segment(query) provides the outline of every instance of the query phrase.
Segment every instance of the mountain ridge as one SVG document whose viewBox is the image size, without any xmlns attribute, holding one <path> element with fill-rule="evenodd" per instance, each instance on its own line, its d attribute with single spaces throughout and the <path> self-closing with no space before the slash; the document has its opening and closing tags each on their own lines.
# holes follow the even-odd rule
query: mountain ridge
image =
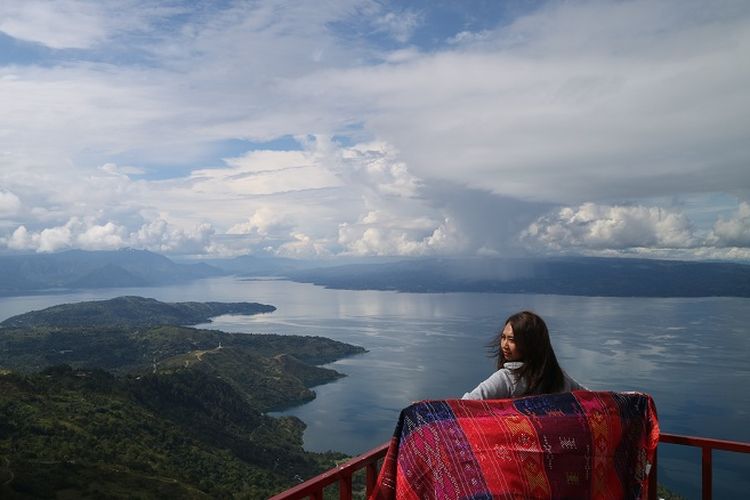
<svg viewBox="0 0 750 500">
<path fill-rule="evenodd" d="M 362 264 L 303 270 L 288 273 L 288 279 L 336 289 L 360 290 L 364 289 L 422 293 L 466 292 L 631 297 L 704 297 L 721 296 L 750 297 L 750 265 L 724 262 L 693 262 L 645 259 L 598 258 L 573 258 L 543 259 L 520 258 L 512 259 L 479 259 L 440 258 L 407 260 L 392 263 Z"/>
<path fill-rule="evenodd" d="M 0 273 L 3 277 L 0 287 L 0 296 L 7 296 L 59 289 L 104 288 L 131 286 L 153 286 L 183 282 L 196 279 L 229 274 L 227 272 L 204 263 L 194 264 L 177 264 L 165 256 L 144 250 L 122 249 L 113 251 L 95 251 L 73 250 L 49 254 L 13 255 L 0 256 Z"/>
</svg>

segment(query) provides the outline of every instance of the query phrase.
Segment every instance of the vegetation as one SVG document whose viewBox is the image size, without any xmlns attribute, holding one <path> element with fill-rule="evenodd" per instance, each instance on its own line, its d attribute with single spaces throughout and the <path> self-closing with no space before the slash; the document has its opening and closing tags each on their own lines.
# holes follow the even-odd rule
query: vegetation
<svg viewBox="0 0 750 500">
<path fill-rule="evenodd" d="M 11 318 L 0 329 L 0 498 L 76 497 L 139 498 L 263 498 L 329 468 L 345 456 L 336 453 L 314 454 L 302 450 L 303 422 L 293 417 L 271 418 L 264 412 L 314 398 L 310 387 L 333 380 L 343 375 L 314 365 L 358 353 L 365 349 L 319 337 L 235 334 L 158 323 L 175 311 L 203 322 L 206 314 L 247 305 L 225 304 L 164 304 L 134 296 L 107 301 L 70 305 Z M 95 309 L 100 326 L 84 325 Z M 54 325 L 57 317 L 65 326 Z"/>
<path fill-rule="evenodd" d="M 257 354 L 246 348 L 230 347 L 223 347 L 209 350 L 199 350 L 170 358 L 158 364 L 157 370 L 161 373 L 190 368 L 221 378 L 246 398 L 254 407 L 264 410 L 276 410 L 311 400 L 316 396 L 309 387 L 329 382 L 343 376 L 336 371 L 309 365 L 287 354 L 283 354 L 268 358 Z"/>
<path fill-rule="evenodd" d="M 166 324 L 175 325 L 191 325 L 209 321 L 213 317 L 224 314 L 237 314 L 248 315 L 273 312 L 277 308 L 273 306 L 255 303 L 186 302 L 180 303 L 166 303 L 147 298 L 132 296 L 126 296 L 107 300 L 93 301 L 59 305 L 15 316 L 0 323 L 0 327 L 20 327 L 24 328 L 47 327 L 75 327 L 88 328 L 100 326 L 133 327 L 145 327 Z"/>
<path fill-rule="evenodd" d="M 308 477 L 330 468 L 341 455 L 333 453 L 317 454 L 303 451 L 301 445 L 302 422 L 294 418 L 270 418 L 255 410 L 231 386 L 220 379 L 197 370 L 184 370 L 133 377 L 115 377 L 101 370 L 77 370 L 61 365 L 33 375 L 0 374 L 0 455 L 6 458 L 0 477 L 6 477 L 0 492 L 1 497 L 52 497 L 65 494 L 77 497 L 87 495 L 111 498 L 154 497 L 207 498 L 238 497 L 261 498 L 294 484 L 300 477 Z"/>
<path fill-rule="evenodd" d="M 657 487 L 657 498 L 664 500 L 684 500 L 686 498 L 670 490 L 663 486 L 660 483 Z"/>
</svg>

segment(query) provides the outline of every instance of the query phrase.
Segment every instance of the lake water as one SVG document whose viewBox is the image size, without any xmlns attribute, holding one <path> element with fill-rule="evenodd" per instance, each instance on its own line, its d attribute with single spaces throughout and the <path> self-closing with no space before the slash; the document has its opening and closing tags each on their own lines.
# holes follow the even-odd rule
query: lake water
<svg viewBox="0 0 750 500">
<path fill-rule="evenodd" d="M 681 299 L 573 297 L 546 295 L 479 294 L 475 293 L 415 294 L 377 291 L 330 290 L 308 284 L 269 280 L 245 281 L 233 278 L 214 278 L 181 285 L 139 289 L 111 289 L 36 296 L 0 298 L 0 319 L 59 303 L 109 298 L 121 295 L 139 295 L 165 301 L 256 301 L 277 306 L 275 313 L 256 316 L 222 316 L 201 327 L 237 332 L 319 335 L 365 347 L 369 352 L 326 365 L 349 376 L 316 389 L 316 400 L 285 412 L 306 421 L 305 448 L 317 451 L 332 449 L 356 455 L 390 439 L 401 408 L 416 400 L 459 397 L 491 373 L 494 366 L 483 348 L 507 315 L 527 307 L 541 314 L 548 323 L 557 356 L 565 371 L 593 390 L 644 391 L 654 396 L 662 431 L 750 442 L 750 298 L 699 298 Z M 700 481 L 700 450 L 666 445 L 660 447 L 659 481 L 690 498 L 698 497 Z M 717 498 L 743 497 L 750 488 L 750 456 L 717 451 L 714 455 L 714 492 Z"/>
</svg>

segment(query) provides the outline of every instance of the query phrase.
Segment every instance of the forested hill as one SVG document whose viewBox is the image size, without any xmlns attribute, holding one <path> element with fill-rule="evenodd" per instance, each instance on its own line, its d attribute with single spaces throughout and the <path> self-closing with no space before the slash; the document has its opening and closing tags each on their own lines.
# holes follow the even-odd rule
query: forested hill
<svg viewBox="0 0 750 500">
<path fill-rule="evenodd" d="M 125 296 L 108 300 L 84 302 L 60 305 L 11 317 L 0 323 L 0 327 L 73 327 L 77 326 L 88 328 L 99 326 L 140 327 L 163 325 L 191 325 L 206 322 L 212 317 L 224 314 L 236 314 L 249 315 L 276 311 L 274 306 L 256 303 L 185 302 L 179 303 L 164 303 L 154 299 L 132 296 Z"/>
<path fill-rule="evenodd" d="M 330 468 L 342 454 L 305 452 L 302 448 L 303 423 L 295 418 L 270 418 L 251 406 L 232 385 L 218 377 L 193 369 L 131 377 L 117 377 L 100 370 L 72 369 L 66 366 L 58 366 L 30 376 L 0 372 L 0 498 L 266 498 L 297 483 L 299 477 L 309 477 Z"/>
<path fill-rule="evenodd" d="M 29 314 L 0 328 L 0 498 L 100 497 L 105 498 L 264 498 L 334 466 L 341 455 L 308 453 L 301 448 L 304 423 L 295 418 L 270 418 L 265 412 L 304 402 L 316 397 L 311 387 L 344 376 L 333 370 L 317 366 L 346 356 L 366 352 L 363 348 L 320 337 L 241 334 L 161 324 L 166 310 L 181 320 L 204 321 L 207 316 L 222 312 L 250 312 L 244 304 L 189 304 L 185 308 L 129 296 L 118 300 L 69 305 Z M 81 325 L 93 303 L 100 318 L 97 325 Z M 140 317 L 152 318 L 148 321 L 121 321 Z M 54 323 L 55 319 L 69 322 L 69 326 Z"/>
</svg>

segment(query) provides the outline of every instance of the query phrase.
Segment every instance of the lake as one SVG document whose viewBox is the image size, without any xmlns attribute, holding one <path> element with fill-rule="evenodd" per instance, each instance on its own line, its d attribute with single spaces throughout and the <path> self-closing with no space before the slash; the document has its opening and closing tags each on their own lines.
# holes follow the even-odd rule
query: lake
<svg viewBox="0 0 750 500">
<path fill-rule="evenodd" d="M 459 397 L 492 373 L 493 365 L 484 347 L 508 315 L 524 308 L 538 312 L 547 322 L 558 359 L 566 372 L 593 390 L 644 391 L 654 396 L 662 431 L 750 442 L 750 333 L 750 298 L 615 298 L 466 293 L 416 294 L 376 291 L 329 290 L 312 285 L 276 280 L 246 281 L 224 277 L 171 286 L 81 291 L 62 294 L 0 298 L 0 319 L 59 303 L 109 298 L 121 295 L 139 295 L 165 301 L 256 301 L 277 306 L 275 313 L 256 316 L 222 316 L 200 327 L 235 332 L 319 335 L 365 347 L 369 352 L 326 365 L 349 376 L 316 389 L 316 400 L 282 413 L 300 417 L 308 426 L 305 435 L 305 449 L 317 451 L 332 449 L 356 455 L 390 439 L 401 408 L 416 400 Z M 659 481 L 691 499 L 700 495 L 700 450 L 666 445 L 660 447 Z M 738 497 L 750 490 L 750 456 L 718 452 L 714 454 L 714 492 L 718 498 Z"/>
</svg>

